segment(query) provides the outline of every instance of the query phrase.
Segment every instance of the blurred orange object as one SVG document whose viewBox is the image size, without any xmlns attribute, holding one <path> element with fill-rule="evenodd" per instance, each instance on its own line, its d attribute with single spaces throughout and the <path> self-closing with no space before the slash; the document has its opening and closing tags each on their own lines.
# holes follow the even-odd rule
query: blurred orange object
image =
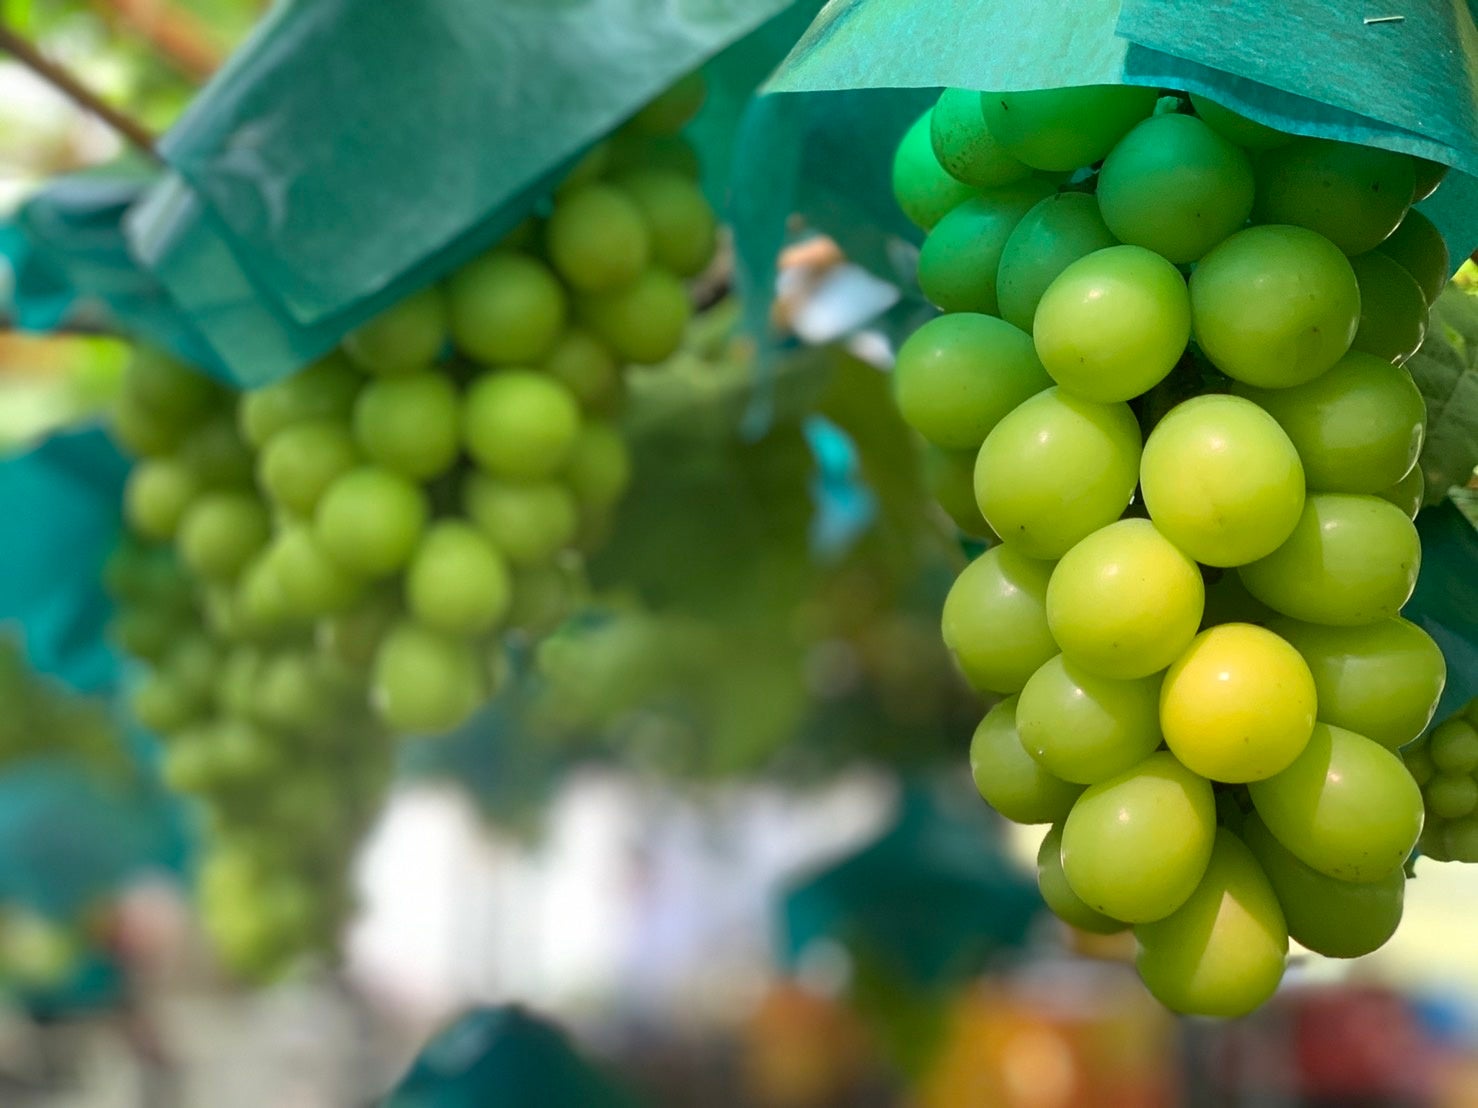
<svg viewBox="0 0 1478 1108">
<path fill-rule="evenodd" d="M 755 1102 L 770 1108 L 819 1108 L 836 1102 L 865 1075 L 870 1057 L 865 1033 L 855 1016 L 840 1004 L 789 981 L 779 981 L 770 988 L 748 1020 L 745 1029 L 745 1075 L 749 1093 Z"/>
</svg>

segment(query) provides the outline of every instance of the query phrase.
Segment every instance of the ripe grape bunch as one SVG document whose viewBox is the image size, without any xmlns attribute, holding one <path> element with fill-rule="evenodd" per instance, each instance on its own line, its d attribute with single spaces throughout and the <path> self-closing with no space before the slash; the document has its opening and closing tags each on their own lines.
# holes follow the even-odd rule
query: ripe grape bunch
<svg viewBox="0 0 1478 1108">
<path fill-rule="evenodd" d="M 1478 863 L 1478 698 L 1474 698 L 1458 713 L 1440 723 L 1402 751 L 1403 761 L 1422 789 L 1427 818 L 1419 844 L 1422 854 L 1435 860 Z"/>
<path fill-rule="evenodd" d="M 217 845 L 201 885 L 207 911 L 238 964 L 274 967 L 322 923 L 342 919 L 342 895 L 326 913 L 312 906 L 343 874 L 348 853 L 389 779 L 389 736 L 441 734 L 460 725 L 495 692 L 508 630 L 538 635 L 559 624 L 580 592 L 583 553 L 599 541 L 630 478 L 630 457 L 618 425 L 626 366 L 659 364 L 678 351 L 692 311 L 687 281 L 708 267 L 716 248 L 716 218 L 698 186 L 696 156 L 678 132 L 702 103 L 703 83 L 686 77 L 581 158 L 538 210 L 491 250 L 349 333 L 340 349 L 287 379 L 238 396 L 155 352 L 141 352 L 127 375 L 114 426 L 121 441 L 139 460 L 126 487 L 125 514 L 136 542 L 120 553 L 118 639 L 147 665 L 133 697 L 138 717 L 168 742 L 165 770 L 174 786 L 206 799 Z"/>
<path fill-rule="evenodd" d="M 1095 932 L 1135 929 L 1140 975 L 1164 1004 L 1184 1012 L 1231 1016 L 1257 1008 L 1282 980 L 1290 936 L 1323 955 L 1352 958 L 1381 946 L 1401 917 L 1405 864 L 1423 828 L 1422 792 L 1396 752 L 1427 727 L 1446 677 L 1435 642 L 1400 615 L 1418 574 L 1424 402 L 1403 363 L 1422 343 L 1429 305 L 1449 276 L 1444 240 L 1414 205 L 1439 186 L 1443 168 L 1400 153 L 1280 133 L 1199 96 L 1117 85 L 1002 93 L 948 89 L 904 137 L 894 160 L 894 191 L 904 212 L 924 230 L 918 284 L 943 314 L 920 327 L 898 351 L 894 384 L 902 414 L 928 443 L 935 493 L 962 529 L 993 544 L 960 575 L 944 606 L 943 635 L 971 684 L 1001 698 L 975 732 L 970 759 L 981 794 L 1010 820 L 1051 825 L 1038 860 L 1043 898 L 1064 921 Z"/>
</svg>

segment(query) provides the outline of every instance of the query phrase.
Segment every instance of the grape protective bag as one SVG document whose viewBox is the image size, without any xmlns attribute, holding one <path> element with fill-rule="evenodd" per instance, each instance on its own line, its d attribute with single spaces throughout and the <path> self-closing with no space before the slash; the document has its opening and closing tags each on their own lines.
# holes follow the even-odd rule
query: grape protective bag
<svg viewBox="0 0 1478 1108">
<path fill-rule="evenodd" d="M 509 0 L 429 0 L 415 5 L 322 1 L 278 6 L 160 144 L 171 170 L 128 218 L 131 246 L 207 340 L 229 381 L 252 387 L 284 375 L 331 348 L 347 330 L 487 248 L 529 212 L 553 179 L 583 151 L 682 75 L 713 58 L 714 95 L 692 131 L 702 145 L 722 147 L 744 100 L 804 28 L 817 0 Z"/>
</svg>

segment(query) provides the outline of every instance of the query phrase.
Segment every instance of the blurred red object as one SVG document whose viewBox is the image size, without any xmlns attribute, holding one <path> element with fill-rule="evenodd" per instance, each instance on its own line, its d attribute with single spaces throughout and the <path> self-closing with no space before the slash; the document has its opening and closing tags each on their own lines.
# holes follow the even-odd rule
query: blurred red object
<svg viewBox="0 0 1478 1108">
<path fill-rule="evenodd" d="M 1427 1101 L 1433 1094 L 1433 1075 L 1437 1072 L 1441 1052 L 1423 1031 L 1411 1007 L 1399 992 L 1378 986 L 1344 985 L 1290 991 L 1286 1002 L 1292 1007 L 1296 1048 L 1298 1089 L 1304 1096 L 1336 1101 L 1376 1097 L 1404 1101 Z"/>
</svg>

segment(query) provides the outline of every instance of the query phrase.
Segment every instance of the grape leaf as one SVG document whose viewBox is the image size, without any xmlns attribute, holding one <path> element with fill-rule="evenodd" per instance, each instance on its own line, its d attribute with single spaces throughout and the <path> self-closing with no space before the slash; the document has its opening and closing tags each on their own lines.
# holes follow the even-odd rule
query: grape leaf
<svg viewBox="0 0 1478 1108">
<path fill-rule="evenodd" d="M 1420 461 L 1427 483 L 1427 503 L 1443 500 L 1454 486 L 1467 485 L 1478 462 L 1478 298 L 1451 284 L 1433 305 L 1427 337 L 1419 351 L 1406 364 L 1426 400 L 1428 415 L 1426 437 Z"/>
</svg>

